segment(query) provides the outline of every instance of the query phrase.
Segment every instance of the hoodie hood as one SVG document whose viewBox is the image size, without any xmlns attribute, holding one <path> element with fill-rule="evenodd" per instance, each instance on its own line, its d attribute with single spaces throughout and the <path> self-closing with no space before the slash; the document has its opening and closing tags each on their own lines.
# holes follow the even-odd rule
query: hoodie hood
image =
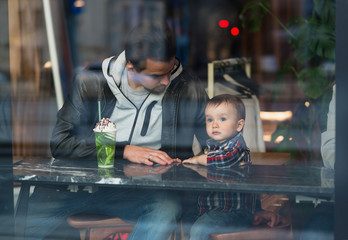
<svg viewBox="0 0 348 240">
<path fill-rule="evenodd" d="M 103 73 L 105 77 L 112 92 L 115 94 L 117 88 L 119 88 L 121 81 L 122 74 L 124 73 L 126 66 L 125 50 L 117 57 L 113 56 L 108 58 L 103 61 L 102 66 Z M 177 77 L 183 71 L 183 67 L 178 59 L 176 59 L 175 66 L 171 74 L 170 81 L 171 81 Z"/>
</svg>

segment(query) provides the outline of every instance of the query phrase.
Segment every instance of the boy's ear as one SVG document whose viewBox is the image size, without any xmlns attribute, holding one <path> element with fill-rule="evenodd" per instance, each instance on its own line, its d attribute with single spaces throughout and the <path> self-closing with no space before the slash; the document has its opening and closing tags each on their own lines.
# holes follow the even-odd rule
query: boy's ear
<svg viewBox="0 0 348 240">
<path fill-rule="evenodd" d="M 240 119 L 239 121 L 238 119 L 237 126 L 237 131 L 240 132 L 242 131 L 244 127 L 245 121 L 244 119 Z"/>
</svg>

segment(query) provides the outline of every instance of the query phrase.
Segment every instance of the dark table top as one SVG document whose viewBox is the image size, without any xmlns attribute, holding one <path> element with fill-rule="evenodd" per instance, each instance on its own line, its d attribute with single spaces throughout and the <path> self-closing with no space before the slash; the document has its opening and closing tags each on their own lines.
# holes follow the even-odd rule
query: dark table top
<svg viewBox="0 0 348 240">
<path fill-rule="evenodd" d="M 31 158 L 25 159 L 15 164 L 13 168 L 13 176 L 15 181 L 26 182 L 34 185 L 41 184 L 64 184 L 69 185 L 73 184 L 82 185 L 121 187 L 126 187 L 157 188 L 178 190 L 221 191 L 238 191 L 263 193 L 284 194 L 304 195 L 316 197 L 333 197 L 334 193 L 334 172 L 333 170 L 316 167 L 292 166 L 256 165 L 241 169 L 222 169 L 208 168 L 204 166 L 188 165 L 155 166 L 155 167 L 136 164 L 123 160 L 116 161 L 115 167 L 110 169 L 97 168 L 96 161 L 84 161 L 42 158 Z"/>
</svg>

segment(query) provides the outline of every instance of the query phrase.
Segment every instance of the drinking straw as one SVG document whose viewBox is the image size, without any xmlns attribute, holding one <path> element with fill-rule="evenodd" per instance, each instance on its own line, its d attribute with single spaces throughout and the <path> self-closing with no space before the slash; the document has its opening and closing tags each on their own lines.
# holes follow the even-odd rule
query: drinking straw
<svg viewBox="0 0 348 240">
<path fill-rule="evenodd" d="M 98 111 L 99 117 L 99 121 L 101 121 L 101 103 L 99 99 L 98 102 Z"/>
<path fill-rule="evenodd" d="M 97 91 L 98 99 L 98 109 L 99 121 L 101 121 L 101 99 L 102 99 L 101 95 L 101 91 L 102 87 L 100 79 L 98 74 L 95 73 L 96 79 L 97 77 L 98 82 L 100 85 Z"/>
</svg>

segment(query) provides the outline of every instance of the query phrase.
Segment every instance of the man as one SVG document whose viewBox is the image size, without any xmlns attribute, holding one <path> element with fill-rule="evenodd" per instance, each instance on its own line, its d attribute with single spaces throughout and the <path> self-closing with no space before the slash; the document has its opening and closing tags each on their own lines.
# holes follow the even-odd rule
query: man
<svg viewBox="0 0 348 240">
<path fill-rule="evenodd" d="M 96 159 L 96 153 L 93 129 L 98 119 L 98 99 L 101 103 L 101 116 L 110 118 L 117 126 L 116 155 L 115 160 L 122 158 L 131 162 L 152 165 L 156 163 L 163 165 L 171 164 L 175 157 L 184 159 L 192 156 L 192 145 L 194 134 L 202 144 L 206 141 L 204 110 L 205 104 L 208 98 L 200 81 L 185 71 L 179 61 L 175 58 L 176 46 L 175 36 L 168 26 L 146 23 L 131 31 L 127 39 L 125 51 L 117 57 L 112 57 L 103 61 L 101 72 L 84 71 L 76 75 L 72 92 L 57 115 L 57 123 L 53 131 L 51 146 L 52 155 L 56 158 L 89 159 Z M 56 188 L 38 187 L 30 198 L 27 237 L 37 239 L 48 234 L 69 215 L 83 212 L 107 214 L 137 223 L 128 239 L 167 239 L 176 226 L 176 222 L 181 214 L 180 198 L 175 192 L 154 190 L 124 189 L 100 189 L 91 195 L 84 192 L 72 193 L 60 186 L 58 193 Z"/>
</svg>

